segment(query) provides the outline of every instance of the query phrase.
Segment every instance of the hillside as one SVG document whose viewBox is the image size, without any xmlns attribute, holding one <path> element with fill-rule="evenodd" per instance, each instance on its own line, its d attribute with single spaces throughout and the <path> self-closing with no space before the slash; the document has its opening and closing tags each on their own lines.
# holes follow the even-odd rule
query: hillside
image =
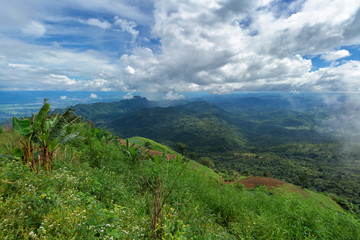
<svg viewBox="0 0 360 240">
<path fill-rule="evenodd" d="M 98 125 L 105 123 L 109 120 L 120 114 L 131 112 L 138 109 L 147 108 L 157 106 L 156 102 L 149 101 L 145 98 L 136 96 L 131 99 L 107 103 L 103 102 L 99 102 L 90 104 L 77 104 L 74 108 L 77 114 L 78 115 L 83 117 L 84 119 L 91 120 Z M 54 113 L 59 112 L 64 112 L 64 110 L 59 109 L 55 109 Z"/>
<path fill-rule="evenodd" d="M 210 169 L 193 161 L 181 160 L 182 156 L 172 161 L 148 157 L 136 149 L 126 148 L 110 133 L 79 122 L 71 128 L 80 133 L 77 139 L 66 145 L 62 145 L 56 152 L 52 170 L 33 172 L 12 154 L 15 147 L 19 146 L 18 135 L 8 130 L 0 134 L 0 196 L 2 203 L 0 207 L 0 239 L 39 239 L 48 238 L 71 239 L 149 239 L 153 238 L 176 239 L 303 239 L 360 239 L 360 221 L 351 213 L 340 209 L 334 202 L 322 195 L 311 192 L 305 197 L 291 190 L 268 190 L 263 187 L 248 189 L 237 183 L 225 184 L 219 175 Z M 133 138 L 129 140 L 140 145 L 150 141 L 154 149 L 170 151 L 167 147 L 145 138 Z M 155 209 L 151 206 L 157 206 L 163 210 L 155 217 L 158 221 L 153 229 Z"/>
<path fill-rule="evenodd" d="M 125 114 L 120 115 L 103 126 L 118 136 L 125 138 L 135 135 L 142 136 L 173 146 L 178 142 L 182 142 L 188 145 L 190 151 L 205 152 L 223 152 L 244 146 L 246 141 L 240 132 L 239 132 L 230 124 L 225 120 L 229 117 L 227 113 L 211 104 L 203 102 L 196 102 L 174 107 L 160 108 L 160 107 L 138 110 Z"/>
<path fill-rule="evenodd" d="M 322 103 L 312 96 L 297 97 L 290 101 L 282 96 L 260 95 L 256 97 L 239 98 L 221 97 L 207 101 L 198 101 L 166 107 L 159 107 L 160 102 L 151 102 L 139 97 L 110 104 L 100 103 L 89 105 L 77 105 L 78 113 L 86 119 L 94 120 L 96 126 L 100 126 L 107 129 L 121 138 L 126 138 L 134 136 L 141 136 L 152 139 L 176 149 L 176 143 L 181 142 L 189 146 L 186 150 L 195 161 L 207 156 L 215 164 L 215 169 L 229 179 L 236 175 L 235 171 L 243 175 L 270 176 L 298 185 L 302 185 L 315 190 L 334 194 L 357 205 L 360 205 L 360 175 L 358 171 L 360 164 L 360 155 L 358 151 L 343 150 L 344 141 L 320 130 L 323 121 L 329 114 L 326 109 L 318 110 Z M 300 180 L 301 175 L 304 179 Z"/>
</svg>

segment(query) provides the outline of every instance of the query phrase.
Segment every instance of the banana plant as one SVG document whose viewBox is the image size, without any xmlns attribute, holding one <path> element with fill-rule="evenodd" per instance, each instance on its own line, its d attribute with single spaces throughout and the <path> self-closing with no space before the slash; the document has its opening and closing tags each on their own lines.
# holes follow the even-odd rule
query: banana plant
<svg viewBox="0 0 360 240">
<path fill-rule="evenodd" d="M 31 165 L 32 170 L 36 170 L 36 165 L 42 164 L 47 170 L 50 170 L 54 151 L 55 151 L 59 144 L 64 144 L 75 138 L 78 134 L 78 132 L 68 134 L 68 125 L 79 118 L 74 119 L 72 113 L 74 110 L 72 107 L 68 108 L 64 114 L 57 114 L 53 117 L 49 117 L 50 108 L 50 104 L 46 102 L 48 100 L 44 99 L 44 104 L 37 114 L 34 115 L 31 120 L 29 119 L 19 119 L 13 116 L 13 129 L 22 136 L 21 142 L 23 146 L 23 158 L 25 163 Z M 34 157 L 34 145 L 36 142 L 39 146 L 39 150 L 38 157 Z"/>
<path fill-rule="evenodd" d="M 13 116 L 12 122 L 14 131 L 18 132 L 23 137 L 20 141 L 23 146 L 23 159 L 24 163 L 30 165 L 31 169 L 36 170 L 36 166 L 39 160 L 38 158 L 34 157 L 34 141 L 36 137 L 37 131 L 41 126 L 41 124 L 47 116 L 50 108 L 50 104 L 46 103 L 46 99 L 44 99 L 44 104 L 40 110 L 38 114 L 33 115 L 31 119 L 19 119 Z"/>
<path fill-rule="evenodd" d="M 128 139 L 126 139 L 126 142 L 120 147 L 123 152 L 125 153 L 128 158 L 130 162 L 135 163 L 140 161 L 143 160 L 149 156 L 149 149 L 147 149 L 143 147 L 134 145 L 136 144 L 130 144 Z"/>
<path fill-rule="evenodd" d="M 37 137 L 40 142 L 41 155 L 41 159 L 44 167 L 48 170 L 50 170 L 53 156 L 53 154 L 59 145 L 60 144 L 65 144 L 78 136 L 79 132 L 68 133 L 69 128 L 68 128 L 70 124 L 79 118 L 72 119 L 72 112 L 75 110 L 71 107 L 66 110 L 64 114 L 58 114 L 51 118 L 45 118 L 42 122 L 40 127 L 37 133 Z"/>
<path fill-rule="evenodd" d="M 22 149 L 23 155 L 23 159 L 24 163 L 30 165 L 31 168 L 35 167 L 35 161 L 33 151 L 33 143 L 34 131 L 30 119 L 21 119 L 21 120 L 13 116 L 12 123 L 14 131 L 20 133 L 21 137 L 20 141 L 23 147 Z"/>
</svg>

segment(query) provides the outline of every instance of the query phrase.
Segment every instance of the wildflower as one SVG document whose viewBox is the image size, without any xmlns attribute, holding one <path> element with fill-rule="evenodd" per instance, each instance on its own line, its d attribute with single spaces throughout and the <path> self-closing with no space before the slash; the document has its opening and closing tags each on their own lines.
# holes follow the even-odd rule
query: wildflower
<svg viewBox="0 0 360 240">
<path fill-rule="evenodd" d="M 28 234 L 32 237 L 35 238 L 36 236 L 36 234 L 32 231 Z"/>
</svg>

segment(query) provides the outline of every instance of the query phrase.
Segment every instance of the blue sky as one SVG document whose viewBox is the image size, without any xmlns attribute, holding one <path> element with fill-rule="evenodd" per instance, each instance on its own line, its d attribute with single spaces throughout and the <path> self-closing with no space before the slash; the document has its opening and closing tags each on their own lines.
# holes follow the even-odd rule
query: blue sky
<svg viewBox="0 0 360 240">
<path fill-rule="evenodd" d="M 45 0 L 13 1 L 0 0 L 2 8 L 0 16 L 0 90 L 116 91 L 129 93 L 146 92 L 150 94 L 161 93 L 165 99 L 182 99 L 185 92 L 204 92 L 220 94 L 242 91 L 327 91 L 360 92 L 360 0 L 295 0 L 291 1 L 267 0 L 242 1 L 238 0 L 105 0 L 77 0 L 49 1 Z"/>
</svg>

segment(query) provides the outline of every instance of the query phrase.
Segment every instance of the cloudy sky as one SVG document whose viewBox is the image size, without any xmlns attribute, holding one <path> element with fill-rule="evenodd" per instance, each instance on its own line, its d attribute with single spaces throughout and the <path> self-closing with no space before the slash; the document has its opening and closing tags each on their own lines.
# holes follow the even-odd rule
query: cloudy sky
<svg viewBox="0 0 360 240">
<path fill-rule="evenodd" d="M 0 90 L 76 90 L 97 91 L 162 92 L 167 99 L 174 99 L 182 97 L 181 93 L 203 91 L 216 94 L 221 94 L 239 91 L 333 91 L 360 92 L 360 0 L 352 0 L 208 0 L 64 0 L 60 1 L 38 0 L 0 0 L 1 11 L 0 18 Z"/>
</svg>

